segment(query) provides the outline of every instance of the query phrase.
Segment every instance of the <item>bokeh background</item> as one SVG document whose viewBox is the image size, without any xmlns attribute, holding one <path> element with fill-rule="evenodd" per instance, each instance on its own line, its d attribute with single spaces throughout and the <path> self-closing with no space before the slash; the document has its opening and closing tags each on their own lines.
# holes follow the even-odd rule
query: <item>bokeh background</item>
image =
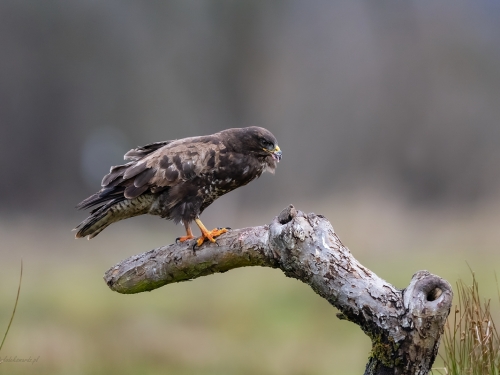
<svg viewBox="0 0 500 375">
<path fill-rule="evenodd" d="M 417 270 L 426 269 L 454 283 L 460 278 L 470 280 L 469 265 L 476 273 L 482 290 L 499 312 L 494 274 L 500 270 L 500 2 L 492 0 L 418 1 L 180 1 L 48 1 L 1 0 L 0 9 L 0 333 L 6 327 L 14 301 L 21 258 L 24 263 L 24 276 L 17 314 L 0 357 L 39 358 L 37 364 L 1 363 L 0 374 L 238 374 L 247 375 L 362 374 L 369 353 L 370 341 L 355 325 L 335 318 L 336 310 L 307 287 L 275 270 L 256 268 L 240 269 L 138 295 L 120 295 L 109 290 L 101 278 L 104 271 L 123 258 L 172 242 L 183 229 L 155 217 L 139 217 L 113 225 L 92 241 L 74 240 L 71 229 L 87 216 L 73 206 L 98 189 L 101 178 L 130 148 L 152 142 L 212 133 L 229 127 L 264 126 L 276 135 L 284 156 L 274 176 L 268 175 L 220 199 L 203 213 L 203 221 L 210 227 L 228 225 L 232 228 L 266 224 L 290 202 L 301 210 L 326 215 L 345 244 L 364 265 L 402 289 Z"/>
</svg>

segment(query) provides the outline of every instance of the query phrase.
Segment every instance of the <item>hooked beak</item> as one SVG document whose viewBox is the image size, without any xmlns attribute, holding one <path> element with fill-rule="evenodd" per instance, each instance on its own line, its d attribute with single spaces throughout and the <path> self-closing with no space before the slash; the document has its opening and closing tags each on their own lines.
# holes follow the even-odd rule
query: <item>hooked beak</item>
<svg viewBox="0 0 500 375">
<path fill-rule="evenodd" d="M 271 151 L 271 154 L 276 161 L 279 162 L 281 160 L 282 156 L 282 152 L 278 146 L 277 145 L 275 149 Z"/>
</svg>

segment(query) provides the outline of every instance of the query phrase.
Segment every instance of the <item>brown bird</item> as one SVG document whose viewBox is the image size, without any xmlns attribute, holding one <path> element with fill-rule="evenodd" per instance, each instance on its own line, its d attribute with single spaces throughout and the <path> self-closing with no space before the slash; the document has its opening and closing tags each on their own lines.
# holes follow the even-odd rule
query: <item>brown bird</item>
<svg viewBox="0 0 500 375">
<path fill-rule="evenodd" d="M 131 150 L 125 154 L 124 160 L 132 160 L 126 164 L 111 167 L 110 172 L 102 179 L 102 189 L 77 205 L 78 210 L 96 207 L 91 211 L 91 215 L 76 227 L 76 238 L 86 237 L 90 239 L 96 236 L 110 224 L 128 218 L 145 214 L 157 215 L 177 223 L 182 222 L 186 230 L 186 235 L 177 239 L 182 242 L 194 238 L 189 224 L 194 220 L 200 229 L 202 234 L 197 240 L 194 246 L 201 246 L 206 239 L 214 243 L 216 237 L 226 232 L 227 228 L 207 230 L 199 218 L 200 214 L 219 197 L 258 178 L 265 170 L 274 173 L 277 164 L 281 159 L 282 153 L 273 134 L 264 128 L 255 127 L 229 129 L 210 135 L 154 143 Z"/>
</svg>

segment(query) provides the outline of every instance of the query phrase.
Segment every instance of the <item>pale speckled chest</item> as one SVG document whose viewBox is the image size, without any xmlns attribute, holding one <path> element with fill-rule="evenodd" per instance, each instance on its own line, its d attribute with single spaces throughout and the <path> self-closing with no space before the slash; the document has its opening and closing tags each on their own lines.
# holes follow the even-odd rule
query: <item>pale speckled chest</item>
<svg viewBox="0 0 500 375">
<path fill-rule="evenodd" d="M 201 208 L 201 212 L 218 198 L 227 193 L 237 188 L 247 184 L 261 175 L 264 170 L 264 164 L 253 159 L 244 166 L 237 167 L 245 163 L 238 163 L 238 164 L 212 171 L 206 175 L 201 177 L 200 195 L 203 197 L 203 202 Z"/>
</svg>

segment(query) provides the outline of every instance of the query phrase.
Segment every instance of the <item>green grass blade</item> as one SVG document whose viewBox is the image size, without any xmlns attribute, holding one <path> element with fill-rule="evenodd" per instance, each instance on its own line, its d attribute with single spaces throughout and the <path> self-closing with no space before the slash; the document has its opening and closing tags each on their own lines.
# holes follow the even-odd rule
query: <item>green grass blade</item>
<svg viewBox="0 0 500 375">
<path fill-rule="evenodd" d="M 20 277 L 19 281 L 17 294 L 15 302 L 13 311 L 10 318 L 7 328 L 2 341 L 0 345 L 0 353 L 3 346 L 7 336 L 12 323 L 13 319 L 15 315 L 19 299 L 21 287 L 23 271 L 23 264 L 21 259 L 21 261 Z"/>
</svg>

